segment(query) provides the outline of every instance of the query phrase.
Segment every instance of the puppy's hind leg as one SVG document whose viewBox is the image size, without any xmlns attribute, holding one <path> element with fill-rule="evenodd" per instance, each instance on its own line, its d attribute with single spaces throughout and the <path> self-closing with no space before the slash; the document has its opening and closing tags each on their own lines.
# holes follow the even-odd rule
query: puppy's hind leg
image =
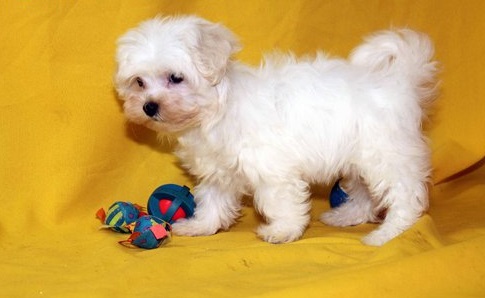
<svg viewBox="0 0 485 298">
<path fill-rule="evenodd" d="M 285 181 L 266 183 L 258 187 L 255 192 L 255 202 L 258 209 L 267 220 L 267 224 L 261 225 L 257 231 L 258 235 L 264 240 L 271 243 L 283 243 L 295 241 L 301 237 L 309 222 L 310 218 L 309 211 L 310 207 L 308 187 L 307 183 L 299 180 L 290 182 Z"/>
<path fill-rule="evenodd" d="M 426 211 L 428 203 L 427 188 L 424 182 L 408 183 L 401 181 L 388 188 L 383 197 L 382 202 L 387 208 L 387 213 L 384 222 L 375 230 L 361 240 L 367 245 L 380 246 L 399 235 L 416 223 L 420 216 Z"/>
</svg>

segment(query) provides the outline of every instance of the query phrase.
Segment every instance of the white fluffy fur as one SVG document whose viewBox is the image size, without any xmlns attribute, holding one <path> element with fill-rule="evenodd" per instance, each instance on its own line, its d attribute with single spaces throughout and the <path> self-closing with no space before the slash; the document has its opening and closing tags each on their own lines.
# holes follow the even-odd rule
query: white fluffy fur
<svg viewBox="0 0 485 298">
<path fill-rule="evenodd" d="M 314 58 L 297 59 L 291 55 L 268 56 L 259 68 L 251 68 L 230 58 L 240 47 L 229 29 L 194 16 L 152 18 L 119 38 L 117 53 L 118 68 L 114 79 L 128 119 L 162 133 L 176 136 L 179 144 L 177 153 L 186 169 L 199 180 L 195 192 L 197 206 L 194 217 L 174 223 L 174 233 L 182 235 L 211 235 L 222 229 L 228 229 L 240 215 L 242 194 L 253 194 L 256 209 L 264 216 L 266 223 L 260 226 L 257 232 L 262 239 L 274 243 L 290 242 L 300 238 L 310 220 L 309 183 L 331 183 L 340 177 L 345 177 L 344 186 L 351 196 L 348 203 L 322 214 L 321 220 L 328 225 L 345 226 L 379 221 L 378 214 L 387 209 L 386 216 L 381 225 L 362 240 L 368 245 L 382 245 L 412 226 L 428 207 L 427 182 L 430 172 L 430 152 L 421 131 L 421 123 L 424 113 L 422 106 L 432 96 L 436 64 L 432 62 L 433 46 L 425 35 L 406 29 L 376 33 L 355 49 L 348 60 L 332 59 L 319 52 Z M 157 109 L 152 116 L 144 112 L 146 102 L 154 103 Z M 172 74 L 184 81 L 177 83 L 171 79 Z"/>
</svg>

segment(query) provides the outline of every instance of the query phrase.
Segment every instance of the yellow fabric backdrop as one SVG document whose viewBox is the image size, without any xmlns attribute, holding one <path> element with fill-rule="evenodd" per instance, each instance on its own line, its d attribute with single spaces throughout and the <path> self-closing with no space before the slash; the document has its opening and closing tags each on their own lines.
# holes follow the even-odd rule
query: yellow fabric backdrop
<svg viewBox="0 0 485 298">
<path fill-rule="evenodd" d="M 187 297 L 324 297 L 456 297 L 485 295 L 485 167 L 480 163 L 462 172 L 485 157 L 485 45 L 485 2 L 480 0 L 367 1 L 317 1 L 311 0 L 261 1 L 3 1 L 0 5 L 0 208 L 0 297 Z M 327 227 L 317 221 L 317 215 L 328 207 L 325 190 L 314 195 L 313 221 L 301 241 L 283 245 L 271 245 L 257 239 L 253 232 L 259 220 L 251 208 L 246 208 L 241 221 L 228 232 L 201 238 L 176 237 L 165 247 L 150 251 L 126 249 L 116 243 L 127 236 L 98 230 L 99 223 L 94 217 L 95 211 L 120 199 L 145 204 L 150 193 L 159 185 L 169 183 L 193 185 L 178 167 L 169 147 L 158 144 L 154 133 L 126 123 L 112 86 L 115 41 L 119 35 L 142 20 L 160 14 L 191 13 L 225 24 L 239 36 L 244 47 L 238 58 L 256 65 L 264 52 L 274 49 L 293 50 L 298 54 L 311 53 L 321 48 L 334 55 L 346 56 L 365 34 L 392 26 L 407 26 L 428 33 L 436 43 L 436 56 L 443 64 L 441 95 L 434 109 L 433 122 L 426 125 L 433 149 L 434 182 L 453 176 L 432 188 L 430 212 L 409 231 L 381 248 L 364 246 L 358 241 L 373 225 L 344 228 Z"/>
</svg>

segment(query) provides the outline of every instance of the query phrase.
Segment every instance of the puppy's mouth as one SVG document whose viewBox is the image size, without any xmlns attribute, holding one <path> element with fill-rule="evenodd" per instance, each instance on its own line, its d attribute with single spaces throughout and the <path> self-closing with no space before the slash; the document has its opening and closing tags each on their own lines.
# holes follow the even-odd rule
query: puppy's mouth
<svg viewBox="0 0 485 298">
<path fill-rule="evenodd" d="M 139 119 L 140 123 L 154 130 L 159 131 L 177 132 L 188 128 L 197 125 L 198 121 L 199 110 L 197 106 L 193 106 L 189 108 L 175 105 L 164 105 L 164 103 L 150 100 L 143 104 L 141 108 L 145 117 Z"/>
</svg>

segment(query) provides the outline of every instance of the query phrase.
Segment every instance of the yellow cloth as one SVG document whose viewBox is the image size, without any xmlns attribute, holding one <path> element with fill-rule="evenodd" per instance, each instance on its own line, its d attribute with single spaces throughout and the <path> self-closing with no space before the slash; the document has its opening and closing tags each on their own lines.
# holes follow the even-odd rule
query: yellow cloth
<svg viewBox="0 0 485 298">
<path fill-rule="evenodd" d="M 455 175 L 485 157 L 485 45 L 485 2 L 480 0 L 366 1 L 319 1 L 309 0 L 265 1 L 11 1 L 0 3 L 0 270 L 0 297 L 303 297 L 457 297 L 485 295 L 485 168 L 480 163 L 463 173 Z M 128 249 L 117 244 L 127 236 L 97 229 L 100 224 L 94 217 L 96 210 L 119 200 L 144 204 L 152 191 L 162 183 L 193 184 L 178 167 L 168 145 L 159 145 L 153 132 L 126 123 L 112 86 L 115 42 L 118 36 L 140 21 L 158 14 L 191 13 L 225 24 L 239 36 L 244 47 L 238 58 L 256 65 L 262 54 L 273 49 L 292 50 L 298 54 L 311 53 L 320 48 L 334 55 L 346 56 L 365 34 L 392 26 L 407 26 L 428 33 L 435 42 L 437 59 L 443 64 L 441 93 L 430 122 L 425 125 L 433 148 L 434 182 L 456 175 L 431 189 L 431 211 L 406 233 L 381 248 L 364 246 L 358 240 L 375 225 L 340 228 L 328 227 L 317 221 L 317 214 L 328 208 L 327 191 L 314 195 L 313 221 L 301 241 L 283 245 L 272 245 L 257 239 L 253 231 L 260 220 L 251 208 L 246 208 L 240 222 L 229 230 L 206 238 L 174 237 L 168 245 L 155 250 Z"/>
</svg>

